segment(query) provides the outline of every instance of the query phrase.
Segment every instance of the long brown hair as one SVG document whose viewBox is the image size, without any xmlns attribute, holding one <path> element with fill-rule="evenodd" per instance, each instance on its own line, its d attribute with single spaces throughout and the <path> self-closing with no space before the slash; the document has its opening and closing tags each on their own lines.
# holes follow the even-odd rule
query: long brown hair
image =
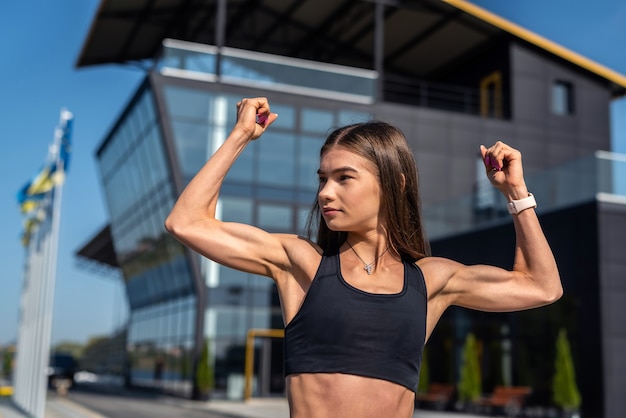
<svg viewBox="0 0 626 418">
<path fill-rule="evenodd" d="M 413 262 L 430 254 L 430 248 L 422 225 L 417 168 L 414 156 L 403 133 L 397 128 L 387 123 L 379 121 L 371 121 L 346 126 L 335 130 L 328 137 L 320 151 L 320 159 L 333 147 L 339 146 L 370 161 L 376 169 L 382 192 L 381 211 L 386 224 L 387 239 L 392 249 L 404 260 Z M 333 231 L 328 228 L 322 216 L 318 200 L 316 198 L 307 223 L 308 236 L 311 240 L 317 228 L 317 242 L 324 251 L 338 249 L 345 241 L 348 234 L 344 231 Z"/>
</svg>

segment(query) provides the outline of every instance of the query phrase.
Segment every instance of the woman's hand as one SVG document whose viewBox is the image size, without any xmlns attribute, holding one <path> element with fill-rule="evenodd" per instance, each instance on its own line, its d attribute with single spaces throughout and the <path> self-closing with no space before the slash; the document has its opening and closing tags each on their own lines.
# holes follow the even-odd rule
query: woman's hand
<svg viewBox="0 0 626 418">
<path fill-rule="evenodd" d="M 235 126 L 233 132 L 237 131 L 250 140 L 255 140 L 260 137 L 271 124 L 277 119 L 278 115 L 270 112 L 270 106 L 268 100 L 263 97 L 258 98 L 245 98 L 237 103 L 237 121 Z"/>
<path fill-rule="evenodd" d="M 523 177 L 522 158 L 520 151 L 517 150 L 498 140 L 493 146 L 487 148 L 483 145 L 479 146 L 485 167 L 486 173 L 491 183 L 505 195 L 509 201 L 524 198 L 528 196 L 528 191 Z"/>
</svg>

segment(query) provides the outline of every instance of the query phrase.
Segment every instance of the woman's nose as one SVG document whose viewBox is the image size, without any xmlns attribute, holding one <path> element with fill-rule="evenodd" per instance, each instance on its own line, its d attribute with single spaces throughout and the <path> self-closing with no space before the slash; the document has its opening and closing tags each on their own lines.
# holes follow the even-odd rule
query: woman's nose
<svg viewBox="0 0 626 418">
<path fill-rule="evenodd" d="M 331 183 L 327 181 L 325 182 L 320 184 L 318 192 L 318 197 L 319 201 L 326 202 L 331 201 L 333 198 L 334 194 L 332 190 L 332 187 L 328 184 Z"/>
</svg>

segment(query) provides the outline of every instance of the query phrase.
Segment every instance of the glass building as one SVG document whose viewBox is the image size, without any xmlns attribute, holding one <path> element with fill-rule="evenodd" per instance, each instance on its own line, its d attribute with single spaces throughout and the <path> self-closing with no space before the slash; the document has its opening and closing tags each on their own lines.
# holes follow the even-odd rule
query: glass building
<svg viewBox="0 0 626 418">
<path fill-rule="evenodd" d="M 279 118 L 261 140 L 249 144 L 225 179 L 216 212 L 222 220 L 253 224 L 271 232 L 303 232 L 309 209 L 315 199 L 319 147 L 334 127 L 371 119 L 387 120 L 404 131 L 419 165 L 425 224 L 435 254 L 465 262 L 511 266 L 514 242 L 511 220 L 500 197 L 486 184 L 477 146 L 503 138 L 523 151 L 528 185 L 537 198 L 543 226 L 556 254 L 567 294 L 554 306 L 520 313 L 490 314 L 455 308 L 448 310 L 427 344 L 433 381 L 457 383 L 463 342 L 469 331 L 476 334 L 483 348 L 483 388 L 487 392 L 498 384 L 527 385 L 534 389 L 529 405 L 550 405 L 550 383 L 555 339 L 560 327 L 568 331 L 584 403 L 585 416 L 620 416 L 619 396 L 614 389 L 626 371 L 620 352 L 626 332 L 615 307 L 626 297 L 623 286 L 626 259 L 610 249 L 626 245 L 624 236 L 613 232 L 626 225 L 625 157 L 610 153 L 609 101 L 626 93 L 626 78 L 544 40 L 528 36 L 528 32 L 461 1 L 371 2 L 259 2 L 193 1 L 189 7 L 165 8 L 158 1 L 142 8 L 116 1 L 104 0 L 79 60 L 79 66 L 148 60 L 146 77 L 96 151 L 110 222 L 78 254 L 121 270 L 130 309 L 126 340 L 126 378 L 130 385 L 155 388 L 186 397 L 199 396 L 195 378 L 203 345 L 208 344 L 218 397 L 242 398 L 249 331 L 284 329 L 275 285 L 268 279 L 238 272 L 210 262 L 182 246 L 166 232 L 162 224 L 184 186 L 224 140 L 235 121 L 235 104 L 243 97 L 267 96 Z M 253 339 L 255 397 L 284 392 L 281 339 Z"/>
<path fill-rule="evenodd" d="M 215 48 L 167 40 L 160 68 L 142 86 L 97 152 L 99 167 L 110 215 L 110 233 L 126 285 L 130 310 L 127 338 L 130 380 L 134 385 L 159 387 L 186 396 L 191 396 L 193 353 L 198 337 L 209 340 L 214 362 L 217 388 L 225 388 L 228 380 L 241 377 L 245 341 L 249 329 L 280 329 L 283 325 L 275 286 L 269 279 L 231 270 L 190 253 L 164 230 L 163 222 L 180 190 L 220 145 L 235 122 L 236 103 L 242 98 L 226 86 L 219 92 L 201 78 L 215 76 Z M 371 101 L 376 73 L 336 66 L 306 63 L 231 49 L 224 55 L 222 76 L 233 84 L 262 83 L 277 90 L 306 89 L 308 94 L 346 99 L 334 109 L 306 105 L 288 96 L 272 103 L 272 110 L 280 115 L 280 119 L 261 141 L 253 142 L 237 161 L 225 180 L 218 205 L 218 217 L 226 221 L 249 223 L 272 232 L 303 232 L 309 209 L 316 196 L 318 154 L 330 127 L 367 120 L 371 116 L 362 109 L 361 103 Z M 316 81 L 317 85 L 289 86 L 302 76 Z M 274 381 L 281 381 L 281 367 L 273 367 Z M 350 91 L 338 92 L 338 85 L 349 86 Z M 324 85 L 334 86 L 332 90 L 323 90 Z M 292 77 L 281 77 L 280 70 Z M 265 391 L 282 389 L 266 387 Z M 268 77 L 278 77 L 279 83 Z"/>
</svg>

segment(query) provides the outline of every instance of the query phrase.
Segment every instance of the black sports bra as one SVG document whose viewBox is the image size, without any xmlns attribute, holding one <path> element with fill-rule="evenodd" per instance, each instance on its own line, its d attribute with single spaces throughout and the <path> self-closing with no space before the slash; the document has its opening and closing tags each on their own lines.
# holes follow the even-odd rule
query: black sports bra
<svg viewBox="0 0 626 418">
<path fill-rule="evenodd" d="M 404 261 L 404 285 L 402 291 L 396 294 L 374 294 L 362 291 L 352 286 L 344 280 L 341 274 L 339 254 L 335 253 L 324 255 L 301 308 L 285 329 L 285 375 L 301 373 L 342 373 L 377 378 L 397 383 L 413 391 L 417 390 L 421 360 L 426 330 L 427 295 L 423 274 L 416 264 Z"/>
</svg>

